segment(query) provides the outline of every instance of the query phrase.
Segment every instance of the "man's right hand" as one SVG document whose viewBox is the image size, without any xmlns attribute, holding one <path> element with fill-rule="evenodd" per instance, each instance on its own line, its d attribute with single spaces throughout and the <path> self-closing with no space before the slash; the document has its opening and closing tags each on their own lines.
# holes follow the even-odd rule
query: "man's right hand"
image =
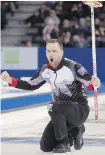
<svg viewBox="0 0 105 155">
<path fill-rule="evenodd" d="M 11 84 L 12 83 L 12 79 L 8 73 L 9 72 L 5 71 L 1 73 L 1 80 L 3 80 L 3 81 L 8 83 Z"/>
</svg>

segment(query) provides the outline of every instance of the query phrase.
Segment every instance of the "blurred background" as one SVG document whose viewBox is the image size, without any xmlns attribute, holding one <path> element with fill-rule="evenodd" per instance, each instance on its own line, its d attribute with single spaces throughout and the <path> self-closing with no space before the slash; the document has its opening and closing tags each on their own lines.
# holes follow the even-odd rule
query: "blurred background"
<svg viewBox="0 0 105 155">
<path fill-rule="evenodd" d="M 1 31 L 2 29 L 1 35 L 2 39 L 1 40 L 1 45 L 4 46 L 20 46 L 31 47 L 36 46 L 40 47 L 45 45 L 45 41 L 51 38 L 56 38 L 60 39 L 63 43 L 65 47 L 76 47 L 78 48 L 91 47 L 91 29 L 90 8 L 86 5 L 85 5 L 80 1 L 72 1 L 68 2 L 68 1 L 55 2 L 49 1 L 45 2 L 41 1 L 19 1 L 5 1 L 1 2 Z M 101 2 L 103 3 L 103 7 L 95 9 L 95 25 L 96 45 L 98 47 L 105 47 L 105 2 Z"/>
<path fill-rule="evenodd" d="M 82 3 L 82 1 L 56 1 L 58 2 L 50 1 L 1 1 L 1 41 L 2 71 L 6 70 L 13 76 L 18 78 L 23 77 L 31 77 L 35 73 L 38 68 L 42 67 L 43 63 L 46 63 L 45 50 L 45 41 L 51 38 L 56 38 L 61 40 L 64 46 L 65 57 L 70 58 L 82 64 L 89 70 L 90 74 L 92 74 L 92 52 L 91 45 L 92 47 L 91 27 L 90 8 Z M 105 66 L 105 1 L 102 1 L 103 7 L 95 9 L 95 30 L 97 53 L 97 66 L 98 76 L 103 80 L 105 80 L 105 71 L 103 71 L 103 66 Z"/>
</svg>

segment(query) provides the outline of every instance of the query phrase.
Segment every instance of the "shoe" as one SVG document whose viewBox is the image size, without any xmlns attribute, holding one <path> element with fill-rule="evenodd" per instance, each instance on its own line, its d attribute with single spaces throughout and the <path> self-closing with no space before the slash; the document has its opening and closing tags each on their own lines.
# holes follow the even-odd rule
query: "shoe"
<svg viewBox="0 0 105 155">
<path fill-rule="evenodd" d="M 74 146 L 75 150 L 80 150 L 82 147 L 84 143 L 83 138 L 83 133 L 85 132 L 85 128 L 84 124 L 82 124 L 79 129 L 79 132 L 77 136 L 75 137 L 74 138 Z"/>
<path fill-rule="evenodd" d="M 71 152 L 70 145 L 69 143 L 63 142 L 59 142 L 57 146 L 53 149 L 53 153 L 62 153 Z"/>
</svg>

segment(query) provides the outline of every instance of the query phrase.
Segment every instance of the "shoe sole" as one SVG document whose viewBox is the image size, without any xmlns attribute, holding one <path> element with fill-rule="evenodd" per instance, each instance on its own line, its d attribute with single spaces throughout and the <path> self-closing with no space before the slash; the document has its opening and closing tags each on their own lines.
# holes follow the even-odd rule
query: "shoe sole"
<svg viewBox="0 0 105 155">
<path fill-rule="evenodd" d="M 63 152 L 65 153 L 61 153 L 61 154 L 65 154 L 63 155 L 67 154 L 68 155 L 72 152 Z M 53 151 L 53 155 L 60 155 L 60 154 L 60 152 L 58 153 L 54 153 Z"/>
<path fill-rule="evenodd" d="M 60 150 L 56 150 L 54 151 L 53 149 L 53 153 L 67 153 L 71 152 L 71 150 L 69 151 Z"/>
</svg>

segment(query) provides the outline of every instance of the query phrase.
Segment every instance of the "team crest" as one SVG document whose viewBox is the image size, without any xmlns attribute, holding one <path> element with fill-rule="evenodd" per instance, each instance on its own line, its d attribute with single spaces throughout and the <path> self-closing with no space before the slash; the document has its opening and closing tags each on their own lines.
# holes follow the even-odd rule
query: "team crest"
<svg viewBox="0 0 105 155">
<path fill-rule="evenodd" d="M 78 72 L 80 75 L 84 75 L 88 73 L 86 69 L 83 67 L 81 67 L 78 71 Z"/>
</svg>

